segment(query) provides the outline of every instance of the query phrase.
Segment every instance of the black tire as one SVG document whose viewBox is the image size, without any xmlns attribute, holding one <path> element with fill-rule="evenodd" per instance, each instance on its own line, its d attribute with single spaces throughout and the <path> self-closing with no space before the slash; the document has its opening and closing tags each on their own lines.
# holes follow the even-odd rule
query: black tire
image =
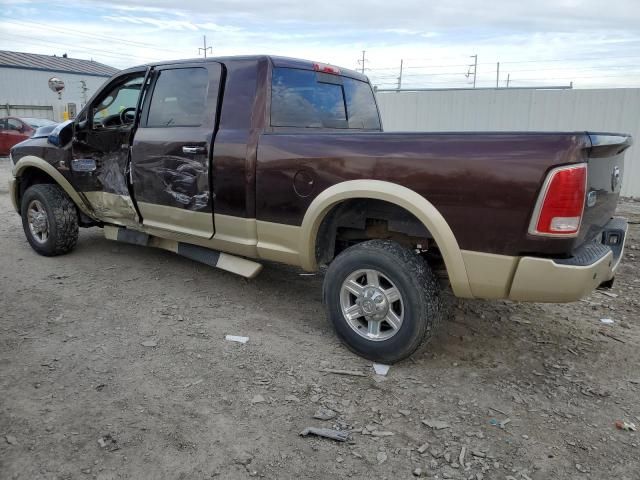
<svg viewBox="0 0 640 480">
<path fill-rule="evenodd" d="M 427 263 L 422 257 L 392 241 L 382 240 L 371 240 L 351 247 L 339 254 L 329 266 L 325 276 L 323 287 L 323 298 L 328 317 L 339 337 L 349 349 L 363 357 L 373 361 L 390 364 L 404 359 L 411 355 L 426 339 L 430 338 L 442 314 L 440 287 L 435 276 Z M 404 319 L 394 335 L 387 339 L 375 341 L 365 338 L 348 323 L 341 306 L 341 292 L 344 281 L 355 272 L 365 269 L 373 269 L 388 279 L 401 293 Z"/>
<path fill-rule="evenodd" d="M 37 184 L 28 188 L 21 199 L 21 212 L 23 228 L 28 241 L 33 249 L 42 256 L 55 256 L 67 253 L 73 249 L 77 242 L 78 236 L 78 213 L 75 205 L 60 186 L 53 184 Z M 42 240 L 31 230 L 29 220 L 29 209 L 33 202 L 38 202 L 43 207 L 46 214 L 47 230 L 47 238 Z"/>
</svg>

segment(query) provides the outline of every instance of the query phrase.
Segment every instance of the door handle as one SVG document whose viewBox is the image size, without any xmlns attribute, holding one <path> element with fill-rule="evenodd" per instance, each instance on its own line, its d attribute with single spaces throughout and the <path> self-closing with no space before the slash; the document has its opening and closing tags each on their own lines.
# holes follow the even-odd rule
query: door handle
<svg viewBox="0 0 640 480">
<path fill-rule="evenodd" d="M 206 150 L 206 148 L 201 146 L 183 146 L 182 148 L 182 152 L 186 154 L 193 154 L 204 153 Z"/>
</svg>

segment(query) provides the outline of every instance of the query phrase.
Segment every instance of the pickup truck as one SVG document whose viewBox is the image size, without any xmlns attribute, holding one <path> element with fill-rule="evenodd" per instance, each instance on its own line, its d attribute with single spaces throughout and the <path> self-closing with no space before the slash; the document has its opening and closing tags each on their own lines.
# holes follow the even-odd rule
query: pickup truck
<svg viewBox="0 0 640 480">
<path fill-rule="evenodd" d="M 90 100 L 76 119 L 42 131 L 11 149 L 13 168 L 10 193 L 17 212 L 21 215 L 26 238 L 37 253 L 50 256 L 68 253 L 76 244 L 79 227 L 100 226 L 108 239 L 161 248 L 252 279 L 262 268 L 260 261 L 274 261 L 324 273 L 323 298 L 329 320 L 348 347 L 368 359 L 390 363 L 406 358 L 430 335 L 442 314 L 443 289 L 450 289 L 456 297 L 544 302 L 574 302 L 600 285 L 611 285 L 623 252 L 627 222 L 614 216 L 623 172 L 623 154 L 632 142 L 628 135 L 586 132 L 550 133 L 384 133 L 373 89 L 366 76 L 354 71 L 309 61 L 270 56 L 242 56 L 168 62 L 127 69 L 113 76 Z"/>
</svg>

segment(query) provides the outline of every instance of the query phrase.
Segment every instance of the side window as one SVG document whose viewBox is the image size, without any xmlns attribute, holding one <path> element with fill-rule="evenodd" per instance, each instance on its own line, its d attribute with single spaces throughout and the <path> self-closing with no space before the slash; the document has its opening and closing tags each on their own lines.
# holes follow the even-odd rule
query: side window
<svg viewBox="0 0 640 480">
<path fill-rule="evenodd" d="M 7 119 L 0 119 L 0 131 L 5 131 L 7 128 Z"/>
<path fill-rule="evenodd" d="M 105 126 L 120 126 L 119 116 L 121 112 L 128 109 L 130 112 L 134 112 L 137 105 L 139 95 L 144 79 L 144 72 L 132 78 L 131 77 L 123 82 L 119 82 L 110 89 L 102 98 L 98 104 L 93 107 L 93 124 Z"/>
<path fill-rule="evenodd" d="M 13 119 L 8 119 L 7 124 L 8 122 L 8 130 L 15 131 L 21 131 L 23 128 L 23 124 L 19 120 Z"/>
<path fill-rule="evenodd" d="M 207 68 L 195 67 L 191 68 L 168 69 L 160 71 L 151 98 L 146 127 L 181 127 L 188 126 L 193 127 L 200 126 L 206 121 L 205 116 L 207 109 L 207 99 L 209 83 Z"/>
<path fill-rule="evenodd" d="M 375 99 L 369 83 L 344 76 L 306 70 L 280 67 L 273 69 L 272 80 L 271 125 L 275 127 L 294 127 L 317 128 L 381 130 Z"/>
<path fill-rule="evenodd" d="M 271 125 L 276 126 L 330 128 L 347 128 L 347 120 L 343 86 L 336 82 L 323 81 L 323 75 L 312 71 L 284 68 L 274 69 L 272 84 Z"/>
</svg>

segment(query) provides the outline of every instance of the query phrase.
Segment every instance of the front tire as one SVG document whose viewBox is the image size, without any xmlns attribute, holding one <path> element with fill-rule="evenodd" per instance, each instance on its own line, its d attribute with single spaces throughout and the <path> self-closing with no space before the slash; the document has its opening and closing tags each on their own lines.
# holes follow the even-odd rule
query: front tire
<svg viewBox="0 0 640 480">
<path fill-rule="evenodd" d="M 385 240 L 371 240 L 348 248 L 335 258 L 328 268 L 323 284 L 323 296 L 328 317 L 340 339 L 354 352 L 370 360 L 390 364 L 406 358 L 412 354 L 426 338 L 430 337 L 442 313 L 440 292 L 437 280 L 426 261 L 418 255 L 394 242 Z"/>
<path fill-rule="evenodd" d="M 78 235 L 78 216 L 76 207 L 69 197 L 57 184 L 37 184 L 28 188 L 21 199 L 21 212 L 23 228 L 28 241 L 33 249 L 41 255 L 48 256 L 62 255 L 72 250 L 77 243 Z"/>
</svg>

